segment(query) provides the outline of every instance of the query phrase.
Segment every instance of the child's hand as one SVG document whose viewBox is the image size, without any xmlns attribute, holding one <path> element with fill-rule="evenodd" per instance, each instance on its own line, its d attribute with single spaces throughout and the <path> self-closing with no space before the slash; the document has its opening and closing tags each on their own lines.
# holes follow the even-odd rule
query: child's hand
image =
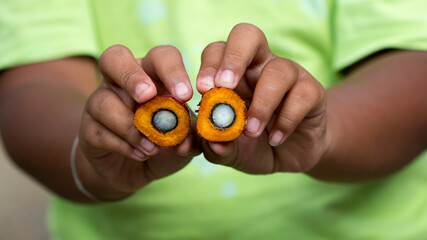
<svg viewBox="0 0 427 240">
<path fill-rule="evenodd" d="M 215 163 L 228 165 L 245 172 L 254 173 L 270 173 L 278 171 L 304 172 L 313 168 L 325 152 L 328 145 L 326 123 L 326 102 L 325 91 L 319 82 L 315 79 L 303 68 L 290 60 L 276 56 L 270 51 L 266 38 L 261 30 L 251 24 L 239 24 L 233 28 L 226 42 L 218 42 L 208 45 L 202 55 L 202 64 L 197 80 L 197 89 L 202 94 L 213 87 L 225 87 L 233 89 L 246 101 L 249 107 L 247 125 L 244 134 L 231 143 L 214 143 L 205 141 L 202 145 L 204 153 L 207 159 Z"/>
<path fill-rule="evenodd" d="M 99 88 L 91 96 L 86 104 L 79 135 L 80 139 L 80 147 L 85 157 L 93 168 L 113 189 L 127 193 L 133 192 L 155 179 L 161 178 L 173 173 L 184 167 L 199 151 L 193 147 L 196 142 L 193 125 L 191 132 L 184 142 L 176 147 L 167 149 L 160 149 L 140 133 L 133 124 L 134 111 L 139 103 L 147 102 L 157 94 L 169 93 L 185 102 L 192 98 L 192 89 L 180 53 L 176 48 L 169 46 L 162 46 L 154 48 L 143 59 L 136 59 L 128 49 L 122 46 L 112 46 L 104 52 L 99 61 L 100 70 L 104 78 Z"/>
</svg>

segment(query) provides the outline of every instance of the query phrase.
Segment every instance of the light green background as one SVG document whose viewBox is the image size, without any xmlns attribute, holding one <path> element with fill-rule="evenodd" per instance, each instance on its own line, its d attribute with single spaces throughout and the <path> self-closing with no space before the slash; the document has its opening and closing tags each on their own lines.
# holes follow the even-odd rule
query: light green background
<svg viewBox="0 0 427 240">
<path fill-rule="evenodd" d="M 271 48 L 277 55 L 294 60 L 311 72 L 326 88 L 340 82 L 340 71 L 359 60 L 377 51 L 388 48 L 427 49 L 427 20 L 425 16 L 427 1 L 365 0 L 328 1 L 324 0 L 213 1 L 131 0 L 124 1 L 110 0 L 44 0 L 2 1 L 0 11 L 0 69 L 28 63 L 76 55 L 87 55 L 96 57 L 111 44 L 123 44 L 130 48 L 136 57 L 143 57 L 152 47 L 162 44 L 174 44 L 181 52 L 190 77 L 194 82 L 200 63 L 200 53 L 208 43 L 225 39 L 235 23 L 246 22 L 255 24 L 265 32 Z M 424 239 L 427 234 L 427 154 L 392 177 L 376 182 L 350 185 L 325 183 L 314 180 L 303 174 L 280 173 L 260 176 L 248 175 L 226 167 L 211 164 L 199 156 L 180 172 L 151 184 L 128 199 L 118 203 L 95 206 L 76 205 L 57 198 L 53 199 L 49 220 L 53 239 L 65 240 L 72 239 L 274 239 Z M 201 96 L 196 95 L 190 104 L 194 109 Z"/>
</svg>

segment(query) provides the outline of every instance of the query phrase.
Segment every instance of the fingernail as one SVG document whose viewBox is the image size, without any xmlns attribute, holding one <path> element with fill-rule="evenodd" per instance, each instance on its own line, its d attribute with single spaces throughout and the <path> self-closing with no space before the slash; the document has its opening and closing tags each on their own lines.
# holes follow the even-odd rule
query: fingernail
<svg viewBox="0 0 427 240">
<path fill-rule="evenodd" d="M 139 98 L 140 99 L 143 94 L 150 86 L 146 83 L 140 83 L 136 86 L 135 91 L 135 99 L 137 102 Z"/>
<path fill-rule="evenodd" d="M 246 130 L 251 133 L 254 134 L 258 134 L 259 130 L 261 124 L 259 120 L 255 118 L 250 118 L 247 123 L 246 126 Z"/>
<path fill-rule="evenodd" d="M 208 88 L 205 90 L 209 90 L 214 87 L 214 78 L 210 76 L 209 77 L 205 77 L 200 79 L 199 82 L 199 84 L 205 86 L 203 87 Z"/>
<path fill-rule="evenodd" d="M 232 88 L 234 84 L 234 75 L 232 71 L 228 70 L 224 70 L 220 75 L 219 78 L 219 82 L 221 87 L 223 87 Z"/>
<path fill-rule="evenodd" d="M 151 141 L 144 137 L 141 141 L 140 143 L 141 147 L 145 149 L 145 150 L 149 152 L 153 151 L 156 146 Z"/>
<path fill-rule="evenodd" d="M 270 141 L 270 145 L 274 147 L 280 145 L 282 142 L 284 135 L 282 131 L 278 130 L 277 130 L 272 133 Z"/>
<path fill-rule="evenodd" d="M 133 150 L 133 151 L 136 156 L 142 159 L 143 158 L 146 156 L 141 152 L 136 149 Z"/>
<path fill-rule="evenodd" d="M 185 83 L 182 82 L 178 83 L 175 87 L 175 95 L 180 98 L 182 99 L 183 98 L 189 93 L 189 89 L 187 85 Z"/>
</svg>

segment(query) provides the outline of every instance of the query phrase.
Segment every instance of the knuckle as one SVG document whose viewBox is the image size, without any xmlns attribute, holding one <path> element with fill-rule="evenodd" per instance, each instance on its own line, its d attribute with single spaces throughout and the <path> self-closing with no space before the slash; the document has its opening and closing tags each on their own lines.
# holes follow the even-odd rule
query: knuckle
<svg viewBox="0 0 427 240">
<path fill-rule="evenodd" d="M 99 118 L 102 113 L 105 112 L 106 108 L 108 108 L 108 105 L 109 99 L 106 95 L 106 94 L 102 92 L 98 92 L 98 94 L 94 94 L 90 99 L 88 102 L 89 107 L 89 111 L 92 116 L 96 118 Z"/>
<path fill-rule="evenodd" d="M 308 80 L 304 80 L 297 83 L 300 85 L 297 92 L 295 92 L 295 97 L 298 98 L 299 102 L 304 105 L 308 107 L 309 107 L 317 102 L 321 97 L 321 91 L 317 86 L 315 82 L 307 81 Z"/>
<path fill-rule="evenodd" d="M 316 102 L 323 100 L 326 96 L 326 92 L 323 86 L 317 80 L 313 80 L 312 85 L 312 93 L 314 96 L 314 100 L 315 98 Z"/>
<path fill-rule="evenodd" d="M 247 61 L 241 53 L 235 50 L 230 50 L 232 49 L 228 50 L 225 56 L 224 61 L 230 63 L 234 64 L 233 65 L 237 63 L 241 63 Z"/>
<path fill-rule="evenodd" d="M 105 137 L 106 133 L 105 129 L 99 128 L 101 127 L 98 127 L 94 128 L 91 134 L 92 144 L 95 147 L 101 148 L 105 142 Z"/>
<path fill-rule="evenodd" d="M 174 79 L 188 79 L 187 74 L 184 67 L 181 53 L 179 51 L 176 47 L 169 45 L 164 45 L 153 48 L 150 52 L 149 57 L 152 61 L 154 69 L 160 76 L 163 80 L 168 81 Z M 166 57 L 168 59 L 165 61 Z"/>
<path fill-rule="evenodd" d="M 304 104 L 309 107 L 314 107 L 312 106 L 322 101 L 326 98 L 326 93 L 325 89 L 320 82 L 317 81 L 311 74 L 304 70 L 302 70 L 299 75 L 298 78 L 297 82 L 295 86 L 295 93 L 294 95 Z"/>
<path fill-rule="evenodd" d="M 103 101 L 103 97 L 100 96 L 100 91 L 98 90 L 91 95 L 87 101 L 86 106 L 88 112 L 92 115 L 96 114 L 98 112 L 98 108 L 99 101 Z"/>
<path fill-rule="evenodd" d="M 275 58 L 266 64 L 263 71 L 270 74 L 280 76 L 281 78 L 292 79 L 296 80 L 298 77 L 298 69 L 293 62 L 287 59 L 281 58 Z"/>
<path fill-rule="evenodd" d="M 256 26 L 252 24 L 248 23 L 240 23 L 234 26 L 232 31 L 248 31 L 257 35 L 263 34 L 261 30 Z"/>
<path fill-rule="evenodd" d="M 252 24 L 248 23 L 238 23 L 232 30 L 232 32 L 245 32 L 247 36 L 254 39 L 255 40 L 260 40 L 265 38 L 265 36 L 262 30 L 256 26 Z"/>
<path fill-rule="evenodd" d="M 103 62 L 106 61 L 112 57 L 117 57 L 117 55 L 120 55 L 123 51 L 127 49 L 125 46 L 118 44 L 117 45 L 113 45 L 106 49 L 102 54 L 99 60 L 99 64 L 102 65 Z"/>
<path fill-rule="evenodd" d="M 142 69 L 130 69 L 124 71 L 122 76 L 121 77 L 123 86 L 129 90 L 133 88 L 135 84 L 136 80 L 135 78 L 143 73 Z"/>
<path fill-rule="evenodd" d="M 318 88 L 318 95 L 317 102 L 324 101 L 325 101 L 326 97 L 326 91 L 320 83 L 319 82 L 320 88 Z"/>
<path fill-rule="evenodd" d="M 171 65 L 173 66 L 168 66 L 168 68 L 164 70 L 161 77 L 162 81 L 166 86 L 173 87 L 177 84 L 181 82 L 186 82 L 188 78 L 186 72 L 181 69 L 180 66 L 176 65 Z M 184 81 L 182 80 L 185 79 Z"/>
<path fill-rule="evenodd" d="M 136 127 L 134 126 L 132 121 L 126 121 L 126 123 L 122 124 L 121 131 L 122 136 L 124 136 L 128 139 L 130 139 L 134 136 L 137 131 Z"/>
<path fill-rule="evenodd" d="M 126 49 L 128 49 L 124 46 L 119 44 L 116 44 L 111 46 L 105 50 L 105 53 L 114 53 L 112 54 L 116 53 L 116 54 L 121 52 Z"/>
<path fill-rule="evenodd" d="M 180 54 L 179 50 L 175 47 L 171 45 L 163 45 L 155 47 L 149 51 L 148 55 L 154 57 L 161 57 L 172 52 L 172 53 L 176 53 Z"/>
<path fill-rule="evenodd" d="M 79 137 L 80 141 L 84 141 L 88 143 L 89 143 L 89 133 L 87 132 L 91 131 L 89 129 L 89 123 L 88 123 L 83 122 L 79 131 Z"/>
<path fill-rule="evenodd" d="M 277 116 L 277 127 L 282 130 L 287 130 L 295 128 L 298 122 L 296 121 L 298 120 L 292 117 L 291 118 L 292 114 L 284 114 L 282 113 Z"/>
<path fill-rule="evenodd" d="M 209 44 L 208 45 L 203 51 L 202 54 L 202 58 L 206 56 L 206 55 L 211 53 L 212 52 L 223 51 L 225 49 L 226 43 L 223 41 L 216 41 L 218 42 L 214 42 Z"/>
<path fill-rule="evenodd" d="M 221 49 L 225 47 L 226 43 L 225 41 L 218 41 L 211 43 L 207 46 L 210 48 L 219 49 L 217 48 Z"/>
<path fill-rule="evenodd" d="M 80 134 L 79 135 L 82 141 L 93 147 L 100 147 L 101 143 L 102 143 L 103 137 L 104 134 L 102 129 L 96 124 L 92 121 L 84 125 Z"/>
</svg>

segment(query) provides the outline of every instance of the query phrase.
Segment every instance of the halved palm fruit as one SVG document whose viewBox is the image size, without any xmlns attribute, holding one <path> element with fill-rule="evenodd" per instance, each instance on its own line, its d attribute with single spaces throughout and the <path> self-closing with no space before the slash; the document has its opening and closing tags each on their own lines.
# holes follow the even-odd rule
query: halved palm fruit
<svg viewBox="0 0 427 240">
<path fill-rule="evenodd" d="M 143 104 L 136 110 L 134 118 L 134 123 L 138 130 L 150 140 L 157 145 L 163 147 L 175 146 L 182 142 L 185 139 L 189 132 L 190 126 L 190 117 L 188 109 L 183 102 L 169 95 L 160 95 Z"/>
<path fill-rule="evenodd" d="M 198 111 L 197 126 L 198 133 L 206 140 L 214 142 L 224 142 L 233 140 L 240 136 L 243 131 L 246 124 L 247 116 L 247 111 L 245 103 L 237 93 L 230 89 L 224 88 L 213 88 L 204 94 L 203 94 L 199 109 Z"/>
</svg>

